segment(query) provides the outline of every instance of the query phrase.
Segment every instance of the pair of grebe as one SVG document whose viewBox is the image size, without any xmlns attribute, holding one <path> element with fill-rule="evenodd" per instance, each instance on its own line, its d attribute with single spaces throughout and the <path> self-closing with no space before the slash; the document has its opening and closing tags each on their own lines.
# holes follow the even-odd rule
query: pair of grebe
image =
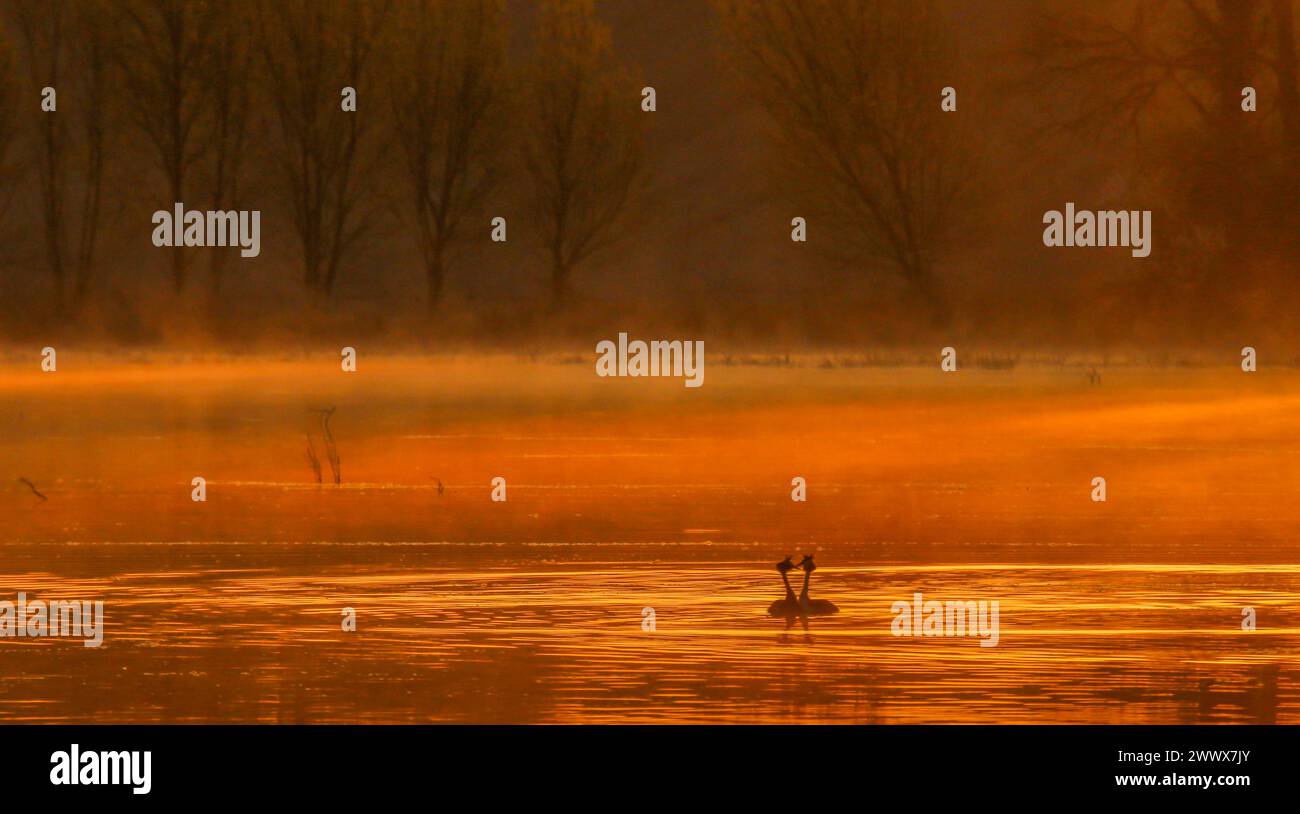
<svg viewBox="0 0 1300 814">
<path fill-rule="evenodd" d="M 799 564 L 794 564 L 790 555 L 776 565 L 786 589 L 785 599 L 775 600 L 769 607 L 769 615 L 784 617 L 827 615 L 837 613 L 839 608 L 829 601 L 822 599 L 811 599 L 808 594 L 811 574 L 816 568 L 812 555 L 805 555 Z M 788 572 L 797 568 L 803 570 L 805 574 L 801 594 L 796 597 L 788 580 Z"/>
</svg>

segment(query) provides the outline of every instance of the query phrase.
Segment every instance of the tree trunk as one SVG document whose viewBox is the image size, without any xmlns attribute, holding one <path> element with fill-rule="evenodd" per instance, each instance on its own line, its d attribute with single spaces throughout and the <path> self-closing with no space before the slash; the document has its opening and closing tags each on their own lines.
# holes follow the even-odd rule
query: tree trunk
<svg viewBox="0 0 1300 814">
<path fill-rule="evenodd" d="M 433 250 L 426 265 L 426 275 L 428 287 L 428 298 L 427 307 L 430 314 L 436 311 L 441 301 L 443 291 L 445 267 L 442 248 L 439 244 Z"/>
<path fill-rule="evenodd" d="M 60 203 L 62 188 L 58 164 L 60 147 L 57 141 L 55 114 L 46 113 L 44 128 L 44 171 L 42 189 L 45 207 L 45 232 L 47 257 L 55 287 L 55 309 L 61 313 L 65 303 L 65 280 L 62 247 L 62 234 L 63 228 Z"/>
<path fill-rule="evenodd" d="M 183 246 L 176 246 L 172 248 L 171 265 L 172 274 L 175 292 L 179 294 L 183 291 L 185 271 L 184 264 L 184 258 L 182 254 Z"/>
<path fill-rule="evenodd" d="M 941 286 L 937 285 L 933 274 L 924 269 L 915 269 L 907 273 L 907 282 L 918 309 L 926 315 L 931 327 L 937 330 L 947 329 L 952 323 L 952 314 L 949 299 Z"/>
<path fill-rule="evenodd" d="M 1292 0 L 1273 0 L 1272 4 L 1277 45 L 1276 61 L 1278 81 L 1278 104 L 1283 124 L 1285 149 L 1294 156 L 1300 152 L 1300 90 L 1297 85 L 1300 68 L 1297 61 Z"/>
<path fill-rule="evenodd" d="M 222 281 L 225 269 L 228 264 L 231 249 L 216 248 L 212 253 L 209 266 L 210 270 L 210 283 L 209 296 L 213 305 L 219 299 Z"/>
<path fill-rule="evenodd" d="M 551 279 L 552 297 L 551 309 L 557 311 L 562 309 L 569 299 L 569 267 L 560 257 L 553 258 Z"/>
<path fill-rule="evenodd" d="M 184 232 L 183 213 L 182 216 L 182 224 L 173 224 L 173 230 L 179 230 L 182 239 L 172 248 L 171 259 L 171 269 L 175 292 L 179 294 L 183 291 L 185 280 L 185 257 L 183 253 Z M 172 176 L 170 182 L 171 200 L 174 202 L 183 203 L 182 191 L 178 168 L 173 168 Z"/>
<path fill-rule="evenodd" d="M 1240 110 L 1241 88 L 1252 83 L 1248 78 L 1252 72 L 1251 25 L 1255 3 L 1243 0 L 1218 0 L 1220 44 L 1216 74 L 1220 104 L 1211 166 L 1210 189 L 1225 201 L 1238 202 L 1224 211 L 1226 249 L 1233 261 L 1226 267 L 1234 269 L 1234 273 L 1212 274 L 1209 279 L 1209 295 L 1215 303 L 1215 317 L 1229 324 L 1234 322 L 1243 290 L 1250 287 L 1251 261 L 1250 250 L 1256 215 L 1251 209 L 1252 197 L 1246 193 L 1250 178 L 1259 176 L 1254 168 L 1256 154 L 1246 132 L 1247 115 Z M 1243 173 L 1243 166 L 1253 168 Z"/>
</svg>

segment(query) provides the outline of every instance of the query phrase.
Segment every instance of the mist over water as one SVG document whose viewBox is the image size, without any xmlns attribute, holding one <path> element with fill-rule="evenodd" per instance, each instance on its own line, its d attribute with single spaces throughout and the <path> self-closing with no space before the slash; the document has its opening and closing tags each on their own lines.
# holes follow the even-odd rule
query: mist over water
<svg viewBox="0 0 1300 814">
<path fill-rule="evenodd" d="M 933 367 L 843 368 L 796 356 L 787 367 L 715 366 L 698 392 L 671 380 L 599 380 L 586 365 L 468 355 L 425 358 L 363 358 L 355 376 L 320 375 L 337 360 L 227 359 L 62 363 L 56 388 L 31 364 L 3 370 L 0 460 L 41 489 L 45 502 L 8 477 L 0 496 L 0 595 L 104 600 L 106 631 L 102 648 L 54 639 L 0 639 L 8 680 L 0 690 L 0 718 L 11 721 L 916 722 L 1295 722 L 1300 572 L 1293 541 L 1298 448 L 1285 428 L 1300 396 L 1300 373 L 1262 370 L 1245 390 L 1235 369 L 1108 369 L 1106 388 L 1090 387 L 1080 367 L 1035 366 L 946 376 Z M 997 599 L 1002 607 L 999 645 L 982 649 L 977 639 L 893 637 L 890 605 L 921 590 L 928 599 Z M 790 624 L 765 612 L 784 590 L 773 564 L 785 555 L 817 551 L 811 595 L 835 601 L 841 613 Z M 331 406 L 343 482 L 317 484 L 304 452 L 315 411 Z M 1089 500 L 1091 477 L 1107 477 L 1107 502 Z M 790 501 L 792 477 L 807 479 L 808 502 Z M 508 501 L 492 503 L 490 480 L 507 478 Z M 192 477 L 207 478 L 207 502 L 190 500 Z M 339 630 L 343 607 L 357 609 L 357 631 Z M 1240 629 L 1245 606 L 1257 610 L 1258 631 Z M 655 608 L 655 630 L 641 629 L 645 607 Z"/>
</svg>

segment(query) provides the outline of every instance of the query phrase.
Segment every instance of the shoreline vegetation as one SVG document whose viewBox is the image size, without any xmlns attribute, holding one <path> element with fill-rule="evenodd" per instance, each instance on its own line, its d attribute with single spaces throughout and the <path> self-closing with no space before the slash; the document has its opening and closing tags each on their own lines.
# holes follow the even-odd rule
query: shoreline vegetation
<svg viewBox="0 0 1300 814">
<path fill-rule="evenodd" d="M 984 347 L 958 346 L 959 370 L 1010 371 L 1021 369 L 1168 369 L 1175 368 L 1240 370 L 1241 357 L 1235 349 L 1216 351 L 1201 349 L 1149 351 L 1119 349 L 1111 351 L 1077 350 L 1030 352 Z M 939 368 L 939 348 L 884 348 L 867 352 L 842 347 L 802 348 L 797 350 L 749 349 L 723 342 L 710 342 L 705 362 L 710 366 L 839 370 L 866 368 Z M 78 358 L 94 364 L 123 365 L 209 364 L 238 363 L 242 361 L 295 362 L 319 359 L 337 360 L 335 352 L 301 347 L 276 349 L 234 347 L 228 350 L 71 344 L 58 346 L 60 360 Z M 595 351 L 579 352 L 563 349 L 558 341 L 524 350 L 501 347 L 451 344 L 434 350 L 384 343 L 362 348 L 366 358 L 409 361 L 471 358 L 496 359 L 537 365 L 594 365 L 599 356 Z M 9 345 L 0 347 L 0 368 L 20 368 L 28 364 L 39 371 L 40 347 Z M 1260 363 L 1261 371 L 1271 366 L 1300 370 L 1300 351 L 1291 356 L 1268 357 Z"/>
</svg>

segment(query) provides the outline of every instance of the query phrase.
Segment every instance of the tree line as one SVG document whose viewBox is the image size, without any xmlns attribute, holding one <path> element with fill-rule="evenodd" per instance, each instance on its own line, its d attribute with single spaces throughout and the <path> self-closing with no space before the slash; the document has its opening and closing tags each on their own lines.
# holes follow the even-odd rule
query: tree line
<svg viewBox="0 0 1300 814">
<path fill-rule="evenodd" d="M 1162 323 L 1191 317 L 1208 332 L 1232 319 L 1251 320 L 1283 297 L 1298 253 L 1293 193 L 1300 176 L 1300 82 L 1293 0 L 1101 0 L 1083 5 L 1056 0 L 1022 6 L 909 0 L 710 0 L 696 14 L 755 127 L 742 132 L 745 148 L 760 144 L 771 195 L 715 190 L 719 201 L 680 228 L 701 231 L 744 222 L 736 266 L 725 287 L 707 291 L 708 306 L 748 296 L 747 283 L 776 267 L 776 302 L 814 276 L 890 292 L 869 307 L 914 315 L 914 324 L 945 330 L 986 320 L 989 299 L 1048 305 L 1047 322 L 1086 306 Z M 0 222 L 29 252 L 59 311 L 75 315 L 103 278 L 105 223 L 126 194 L 206 209 L 259 208 L 273 199 L 292 231 L 299 284 L 323 302 L 396 218 L 423 271 L 426 303 L 436 310 L 453 276 L 466 273 L 465 249 L 486 239 L 488 219 L 507 207 L 528 224 L 533 269 L 557 307 L 575 299 L 575 282 L 598 254 L 621 242 L 625 262 L 647 247 L 629 239 L 654 214 L 644 200 L 662 158 L 691 146 L 648 137 L 655 116 L 643 107 L 642 87 L 657 81 L 624 65 L 594 0 L 537 0 L 523 45 L 514 37 L 520 5 L 492 0 L 0 0 Z M 1120 258 L 1035 255 L 1041 213 L 1076 199 L 1081 206 L 1153 209 L 1156 252 L 1139 266 Z M 206 286 L 215 300 L 229 274 L 230 251 L 167 248 L 167 275 L 175 292 Z M 972 31 L 972 19 L 1003 14 L 1007 34 L 991 49 Z M 809 241 L 795 256 L 781 228 L 795 215 L 807 218 Z M 962 291 L 971 264 L 986 266 L 984 301 Z M 1073 263 L 1082 279 L 1113 283 L 1111 294 L 1050 275 Z M 126 190 L 113 166 L 128 161 L 143 167 Z M 671 206 L 690 210 L 694 189 L 672 189 Z M 42 112 L 44 88 L 58 89 L 57 113 Z M 344 110 L 344 88 L 355 89 L 357 110 Z"/>
<path fill-rule="evenodd" d="M 93 289 L 102 262 L 99 250 L 108 200 L 119 191 L 105 187 L 109 163 L 131 153 L 148 165 L 142 180 L 163 209 L 179 201 L 194 209 L 234 210 L 261 206 L 248 181 L 261 176 L 291 214 L 302 286 L 328 298 L 348 262 L 388 212 L 399 211 L 420 249 L 430 308 L 436 308 L 471 218 L 478 224 L 489 196 L 500 189 L 507 161 L 518 160 L 528 183 L 523 193 L 540 226 L 542 256 L 557 303 L 567 298 L 574 270 L 611 237 L 640 179 L 643 127 L 635 91 L 613 55 L 608 29 L 596 19 L 593 0 L 547 0 L 539 5 L 533 49 L 519 65 L 510 61 L 504 0 L 77 0 L 4 0 L 0 47 L 0 160 L 7 190 L 31 183 L 40 202 L 22 237 L 41 236 L 40 262 L 59 312 L 73 312 Z M 229 251 L 168 248 L 170 284 L 179 292 L 203 282 L 216 297 L 231 258 Z"/>
</svg>

